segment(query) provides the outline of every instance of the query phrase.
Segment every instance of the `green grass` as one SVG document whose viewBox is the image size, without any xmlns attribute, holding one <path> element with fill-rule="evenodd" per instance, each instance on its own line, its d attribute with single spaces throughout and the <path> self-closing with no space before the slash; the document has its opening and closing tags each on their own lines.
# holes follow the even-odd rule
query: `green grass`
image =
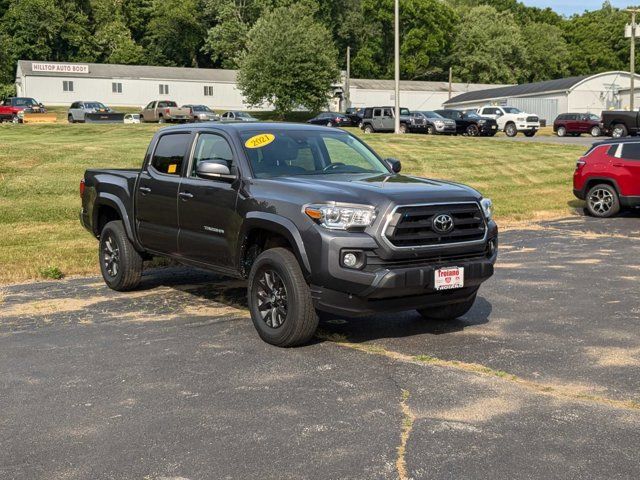
<svg viewBox="0 0 640 480">
<path fill-rule="evenodd" d="M 78 190 L 79 182 L 86 168 L 126 168 L 139 167 L 151 136 L 160 127 L 156 125 L 74 125 L 62 124 L 40 125 L 5 125 L 0 125 L 0 283 L 10 282 L 50 276 L 52 265 L 63 275 L 97 273 L 96 253 L 98 243 L 79 225 L 78 216 L 80 201 Z M 571 174 L 577 157 L 585 151 L 582 147 L 500 141 L 481 138 L 380 135 L 368 135 L 365 140 L 383 156 L 392 156 L 402 160 L 404 173 L 454 180 L 469 184 L 493 199 L 498 220 L 525 220 L 565 215 L 570 212 L 571 190 Z"/>
</svg>

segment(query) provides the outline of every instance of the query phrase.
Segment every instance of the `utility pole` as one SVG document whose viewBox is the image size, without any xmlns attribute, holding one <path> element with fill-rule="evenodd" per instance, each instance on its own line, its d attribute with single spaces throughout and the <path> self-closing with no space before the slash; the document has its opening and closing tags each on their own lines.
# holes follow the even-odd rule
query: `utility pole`
<svg viewBox="0 0 640 480">
<path fill-rule="evenodd" d="M 345 108 L 351 108 L 350 93 L 350 46 L 347 46 L 346 61 L 346 68 L 345 91 Z"/>
<path fill-rule="evenodd" d="M 399 0 L 395 0 L 394 11 L 395 16 L 394 20 L 395 40 L 394 52 L 395 72 L 395 133 L 400 134 L 400 100 L 399 96 L 400 90 L 400 45 L 399 22 Z"/>
<path fill-rule="evenodd" d="M 451 99 L 452 95 L 452 68 L 450 65 L 449 70 L 449 77 L 448 92 L 448 96 L 449 100 Z"/>
<path fill-rule="evenodd" d="M 631 13 L 630 38 L 630 103 L 629 103 L 631 112 L 635 110 L 635 105 L 634 107 L 635 99 L 635 53 L 636 23 L 636 15 L 640 10 L 638 9 L 627 9 L 627 11 Z"/>
</svg>

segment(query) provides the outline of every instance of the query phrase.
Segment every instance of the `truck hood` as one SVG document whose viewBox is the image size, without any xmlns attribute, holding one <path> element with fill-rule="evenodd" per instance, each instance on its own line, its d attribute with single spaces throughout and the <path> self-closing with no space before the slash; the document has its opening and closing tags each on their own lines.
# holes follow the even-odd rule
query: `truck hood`
<svg viewBox="0 0 640 480">
<path fill-rule="evenodd" d="M 480 199 L 481 195 L 475 190 L 466 186 L 449 182 L 403 175 L 383 174 L 329 174 L 327 175 L 306 175 L 283 177 L 265 181 L 279 184 L 276 190 L 285 198 L 289 197 L 305 203 L 324 202 L 331 201 L 360 204 L 381 205 L 386 203 L 401 204 L 430 203 L 465 201 L 475 201 Z"/>
</svg>

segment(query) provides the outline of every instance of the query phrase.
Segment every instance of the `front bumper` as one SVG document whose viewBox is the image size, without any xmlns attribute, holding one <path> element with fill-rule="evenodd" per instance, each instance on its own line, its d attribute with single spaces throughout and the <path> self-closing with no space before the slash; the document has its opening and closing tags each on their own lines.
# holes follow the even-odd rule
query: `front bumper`
<svg viewBox="0 0 640 480">
<path fill-rule="evenodd" d="M 495 223 L 491 222 L 485 242 L 475 246 L 445 246 L 438 252 L 416 253 L 403 253 L 404 258 L 385 258 L 374 238 L 367 235 L 335 235 L 323 232 L 318 255 L 312 259 L 311 292 L 315 307 L 320 310 L 347 316 L 367 315 L 375 312 L 408 310 L 418 308 L 441 305 L 465 301 L 477 291 L 481 284 L 493 275 L 497 252 L 498 231 Z M 454 290 L 440 291 L 434 288 L 435 270 L 447 267 L 464 267 L 464 288 Z M 345 251 L 363 251 L 366 265 L 360 269 L 350 269 L 341 265 L 341 258 Z M 490 242 L 494 242 L 494 248 L 490 249 Z"/>
<path fill-rule="evenodd" d="M 498 129 L 498 125 L 495 123 L 490 123 L 492 124 L 487 124 L 479 125 L 479 130 L 481 135 L 488 135 L 497 133 Z"/>
</svg>

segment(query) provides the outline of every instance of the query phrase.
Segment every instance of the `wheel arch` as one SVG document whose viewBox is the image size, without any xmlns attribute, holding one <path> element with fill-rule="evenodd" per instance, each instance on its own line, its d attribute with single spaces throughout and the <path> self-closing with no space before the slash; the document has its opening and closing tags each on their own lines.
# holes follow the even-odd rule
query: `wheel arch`
<svg viewBox="0 0 640 480">
<path fill-rule="evenodd" d="M 606 184 L 612 186 L 615 190 L 619 197 L 621 195 L 619 186 L 616 180 L 611 178 L 605 177 L 591 177 L 586 180 L 584 187 L 584 191 L 585 197 L 589 190 L 595 186 L 599 184 Z"/>
<path fill-rule="evenodd" d="M 121 220 L 128 236 L 134 245 L 137 245 L 132 229 L 128 213 L 122 201 L 116 195 L 104 192 L 98 195 L 95 202 L 93 212 L 93 232 L 98 238 L 102 228 L 108 221 L 117 220 Z"/>
</svg>

